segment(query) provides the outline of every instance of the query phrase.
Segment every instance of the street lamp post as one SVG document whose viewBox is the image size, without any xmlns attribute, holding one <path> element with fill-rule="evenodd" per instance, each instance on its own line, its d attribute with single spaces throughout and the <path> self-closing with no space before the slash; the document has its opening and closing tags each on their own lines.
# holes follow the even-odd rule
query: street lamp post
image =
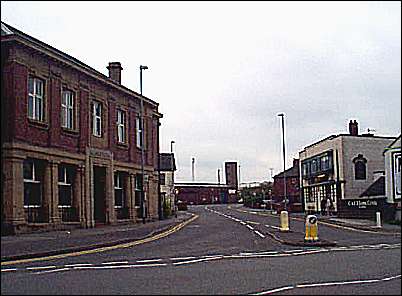
<svg viewBox="0 0 402 296">
<path fill-rule="evenodd" d="M 141 191 L 141 200 L 142 216 L 142 220 L 145 225 L 145 220 L 146 212 L 145 207 L 146 201 L 144 191 L 144 108 L 142 92 L 142 70 L 145 70 L 149 68 L 146 66 L 140 65 L 140 92 L 141 96 L 140 105 L 140 111 L 141 133 L 141 174 L 142 178 Z"/>
<path fill-rule="evenodd" d="M 173 144 L 176 142 L 172 140 L 170 143 L 171 158 L 171 162 L 172 178 L 172 184 L 173 202 L 173 206 L 175 214 L 176 219 L 177 217 L 177 208 L 176 204 L 177 204 L 176 200 L 176 196 L 174 186 L 174 173 L 173 152 Z"/>
<path fill-rule="evenodd" d="M 284 117 L 284 113 L 281 113 L 277 115 L 282 118 L 282 129 L 283 147 L 283 170 L 284 194 L 284 198 L 285 202 L 284 207 L 285 211 L 287 211 L 287 201 L 286 182 L 286 167 L 285 162 L 286 164 L 285 153 L 285 136 Z"/>
</svg>

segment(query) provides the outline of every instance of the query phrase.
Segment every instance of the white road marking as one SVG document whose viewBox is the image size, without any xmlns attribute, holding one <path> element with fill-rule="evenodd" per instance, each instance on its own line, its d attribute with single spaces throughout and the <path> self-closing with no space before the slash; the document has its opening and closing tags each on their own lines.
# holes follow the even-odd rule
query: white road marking
<svg viewBox="0 0 402 296">
<path fill-rule="evenodd" d="M 34 273 L 36 274 L 40 274 L 51 273 L 65 271 L 70 270 L 70 268 L 62 268 L 60 269 L 50 270 L 38 272 Z"/>
<path fill-rule="evenodd" d="M 379 279 L 357 280 L 352 281 L 334 282 L 319 283 L 303 284 L 298 284 L 295 286 L 291 286 L 283 287 L 271 290 L 261 292 L 253 294 L 254 295 L 265 295 L 286 290 L 298 288 L 303 288 L 316 287 L 325 286 L 344 285 L 355 284 L 376 283 L 382 281 L 387 281 L 402 277 L 400 276 L 402 275 L 395 275 L 397 276 L 392 276 L 387 278 Z"/>
<path fill-rule="evenodd" d="M 245 226 L 251 230 L 255 230 L 254 229 L 252 226 L 248 225 Z"/>
<path fill-rule="evenodd" d="M 261 223 L 257 222 L 251 221 L 246 221 L 247 223 L 252 224 L 258 225 Z"/>
<path fill-rule="evenodd" d="M 265 236 L 258 231 L 255 230 L 254 232 L 262 238 L 265 238 Z"/>
<path fill-rule="evenodd" d="M 280 229 L 280 227 L 270 225 L 266 225 L 264 226 L 276 229 Z"/>
<path fill-rule="evenodd" d="M 256 293 L 252 295 L 265 295 L 281 291 L 292 289 L 295 287 L 291 286 L 287 286 L 285 287 L 279 288 L 267 291 Z"/>
<path fill-rule="evenodd" d="M 297 253 L 291 253 L 292 256 L 302 255 L 309 254 L 317 253 L 326 252 L 327 250 L 324 251 L 324 249 L 321 250 L 309 251 Z"/>
<path fill-rule="evenodd" d="M 159 262 L 163 260 L 161 259 L 150 259 L 148 260 L 138 260 L 135 262 L 140 263 L 146 263 L 155 262 Z"/>
<path fill-rule="evenodd" d="M 211 258 L 220 257 L 224 256 L 220 254 L 217 254 L 213 255 L 207 255 L 201 257 L 203 258 Z"/>
<path fill-rule="evenodd" d="M 96 266 L 80 267 L 76 267 L 73 269 L 113 269 L 124 268 L 128 268 L 147 267 L 155 267 L 164 266 L 168 265 L 165 263 L 161 263 L 163 264 L 146 264 L 128 265 L 121 265 L 103 266 Z"/>
<path fill-rule="evenodd" d="M 126 264 L 129 262 L 127 261 L 122 261 L 120 262 L 105 262 L 100 264 L 104 265 L 108 265 L 121 264 Z"/>
<path fill-rule="evenodd" d="M 305 250 L 300 249 L 296 249 L 298 250 L 288 250 L 282 251 L 286 253 L 301 252 Z"/>
<path fill-rule="evenodd" d="M 174 258 L 171 258 L 169 259 L 173 261 L 178 260 L 184 260 L 195 259 L 198 257 L 178 257 Z"/>
<path fill-rule="evenodd" d="M 225 257 L 223 256 L 219 256 L 215 257 L 212 257 L 199 259 L 195 260 L 179 262 L 173 263 L 173 265 L 177 265 L 188 264 L 199 262 L 212 260 L 221 259 Z"/>
<path fill-rule="evenodd" d="M 240 224 L 245 225 L 247 224 L 243 221 L 240 221 Z"/>
<path fill-rule="evenodd" d="M 39 270 L 50 269 L 58 267 L 56 266 L 52 265 L 54 266 L 46 266 L 32 267 L 28 267 L 25 269 L 30 270 Z"/>
<path fill-rule="evenodd" d="M 19 269 L 13 268 L 9 269 L 1 269 L 1 272 L 8 272 L 12 271 L 16 271 Z"/>
<path fill-rule="evenodd" d="M 87 263 L 83 263 L 81 264 L 73 264 L 65 265 L 65 267 L 71 267 L 86 266 L 91 266 L 94 264 Z"/>
<path fill-rule="evenodd" d="M 402 276 L 400 275 L 396 275 L 398 276 L 394 276 L 382 279 L 384 281 L 388 281 L 394 279 L 399 278 Z"/>
</svg>

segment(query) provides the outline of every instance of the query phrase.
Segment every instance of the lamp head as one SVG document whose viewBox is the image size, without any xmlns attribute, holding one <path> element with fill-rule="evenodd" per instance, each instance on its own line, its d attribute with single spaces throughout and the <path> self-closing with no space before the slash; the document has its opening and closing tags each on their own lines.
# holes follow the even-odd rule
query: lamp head
<svg viewBox="0 0 402 296">
<path fill-rule="evenodd" d="M 283 117 L 284 115 L 284 113 L 279 113 L 277 116 Z"/>
<path fill-rule="evenodd" d="M 146 66 L 140 65 L 140 70 L 145 70 L 149 68 Z"/>
</svg>

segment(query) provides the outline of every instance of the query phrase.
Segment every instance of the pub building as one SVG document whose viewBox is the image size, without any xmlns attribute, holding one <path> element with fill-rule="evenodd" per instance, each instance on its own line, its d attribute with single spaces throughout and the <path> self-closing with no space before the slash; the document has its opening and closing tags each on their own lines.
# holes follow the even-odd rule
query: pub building
<svg viewBox="0 0 402 296">
<path fill-rule="evenodd" d="M 1 27 L 1 85 L 2 207 L 2 234 L 29 232 L 35 229 L 47 230 L 80 227 L 88 228 L 100 224 L 110 224 L 152 220 L 158 218 L 158 185 L 159 122 L 162 115 L 158 111 L 158 103 L 127 88 L 121 84 L 121 64 L 117 62 L 109 63 L 107 76 L 63 52 L 2 22 Z M 143 100 L 143 114 L 140 108 Z"/>
<path fill-rule="evenodd" d="M 376 136 L 370 133 L 359 134 L 357 120 L 349 120 L 349 133 L 332 135 L 306 147 L 299 153 L 300 163 L 300 190 L 303 202 L 304 210 L 309 213 L 321 213 L 323 200 L 330 199 L 333 206 L 332 212 L 342 217 L 353 217 L 357 218 L 374 217 L 377 210 L 384 211 L 386 206 L 386 196 L 375 196 L 366 194 L 372 186 L 385 171 L 383 150 L 394 141 L 396 137 Z"/>
</svg>

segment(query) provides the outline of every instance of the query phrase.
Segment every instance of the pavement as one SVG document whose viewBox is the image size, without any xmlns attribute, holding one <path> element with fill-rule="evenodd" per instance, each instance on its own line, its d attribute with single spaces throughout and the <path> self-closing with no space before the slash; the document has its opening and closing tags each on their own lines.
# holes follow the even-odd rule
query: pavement
<svg viewBox="0 0 402 296">
<path fill-rule="evenodd" d="M 177 217 L 173 217 L 162 220 L 158 220 L 145 223 L 109 225 L 103 225 L 98 227 L 85 229 L 81 228 L 61 231 L 36 232 L 27 234 L 22 234 L 6 236 L 1 236 L 1 262 L 57 255 L 73 252 L 77 252 L 131 242 L 151 237 L 168 230 L 190 219 L 193 215 L 187 212 L 179 211 Z"/>
</svg>

